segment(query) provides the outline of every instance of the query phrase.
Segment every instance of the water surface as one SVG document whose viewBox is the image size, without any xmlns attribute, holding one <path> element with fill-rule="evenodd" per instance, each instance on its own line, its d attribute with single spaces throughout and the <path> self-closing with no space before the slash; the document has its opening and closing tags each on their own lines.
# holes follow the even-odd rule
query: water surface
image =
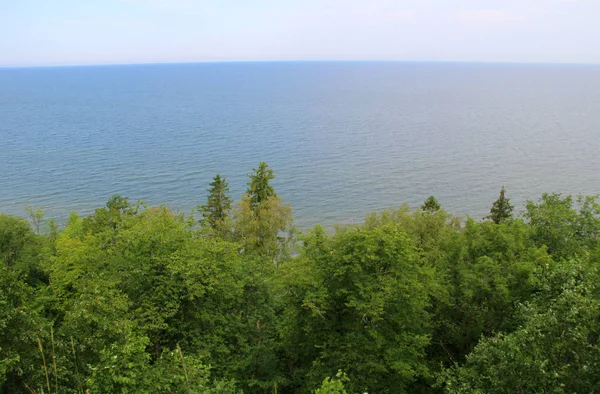
<svg viewBox="0 0 600 394">
<path fill-rule="evenodd" d="M 595 194 L 600 191 L 598 150 L 600 146 L 600 66 L 374 62 L 292 62 L 288 63 L 224 63 L 0 69 L 0 211 L 22 215 L 26 205 L 43 206 L 47 216 L 64 219 L 72 209 L 88 214 L 115 193 L 186 212 L 203 202 L 210 179 L 218 172 L 228 178 L 235 199 L 245 190 L 246 176 L 259 161 L 267 161 L 276 173 L 275 187 L 279 195 L 291 203 L 298 226 L 360 222 L 366 213 L 407 202 L 415 208 L 429 195 L 435 195 L 446 209 L 458 215 L 485 216 L 503 184 L 516 205 L 547 192 Z"/>
</svg>

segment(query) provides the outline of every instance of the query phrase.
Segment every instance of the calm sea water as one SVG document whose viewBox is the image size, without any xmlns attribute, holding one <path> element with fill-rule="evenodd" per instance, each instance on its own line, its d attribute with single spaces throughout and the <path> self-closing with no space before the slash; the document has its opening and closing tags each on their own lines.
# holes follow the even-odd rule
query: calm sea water
<svg viewBox="0 0 600 394">
<path fill-rule="evenodd" d="M 243 63 L 77 67 L 0 70 L 0 212 L 24 215 L 24 206 L 43 206 L 47 216 L 64 219 L 72 209 L 88 214 L 115 193 L 186 212 L 205 200 L 205 190 L 216 172 L 226 176 L 236 199 L 245 190 L 246 176 L 259 161 L 267 161 L 276 173 L 275 187 L 279 195 L 292 204 L 298 226 L 360 222 L 366 213 L 406 202 L 416 207 L 429 195 L 435 195 L 452 214 L 485 217 L 502 184 L 517 205 L 544 192 L 596 194 L 600 191 L 600 66 L 561 65 L 494 65 L 488 64 L 312 62 L 306 63 Z"/>
</svg>

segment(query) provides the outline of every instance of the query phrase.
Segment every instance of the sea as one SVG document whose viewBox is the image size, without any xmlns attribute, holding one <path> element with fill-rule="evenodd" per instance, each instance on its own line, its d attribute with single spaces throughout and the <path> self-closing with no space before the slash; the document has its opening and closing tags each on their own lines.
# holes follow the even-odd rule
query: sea
<svg viewBox="0 0 600 394">
<path fill-rule="evenodd" d="M 46 216 L 64 222 L 71 211 L 89 215 L 115 194 L 188 214 L 205 200 L 207 187 L 216 173 L 226 177 L 234 200 L 244 194 L 249 173 L 263 160 L 275 171 L 274 187 L 278 195 L 292 206 L 297 228 L 307 229 L 318 223 L 329 228 L 335 224 L 360 223 L 367 214 L 406 203 L 415 209 L 431 194 L 452 214 L 480 219 L 486 216 L 502 185 L 519 211 L 528 199 L 537 200 L 544 192 L 589 195 L 600 193 L 600 65 L 389 62 L 234 62 L 214 63 L 23 68 L 0 68 L 0 212 L 24 216 L 26 206 L 42 207 Z"/>
</svg>

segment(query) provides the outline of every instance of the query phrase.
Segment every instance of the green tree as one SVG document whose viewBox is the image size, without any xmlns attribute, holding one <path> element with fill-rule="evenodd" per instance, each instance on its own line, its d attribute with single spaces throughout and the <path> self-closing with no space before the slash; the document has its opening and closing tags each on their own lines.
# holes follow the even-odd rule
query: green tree
<svg viewBox="0 0 600 394">
<path fill-rule="evenodd" d="M 245 253 L 260 255 L 271 261 L 276 265 L 278 260 L 287 256 L 289 247 L 293 244 L 294 237 L 292 212 L 289 204 L 284 204 L 283 199 L 277 196 L 270 182 L 275 177 L 272 169 L 269 169 L 267 163 L 261 162 L 257 168 L 253 169 L 254 173 L 250 175 L 247 192 L 236 205 L 233 215 L 234 240 L 241 244 Z"/>
<path fill-rule="evenodd" d="M 275 196 L 270 197 L 254 208 L 250 196 L 244 195 L 235 207 L 233 217 L 234 239 L 241 244 L 246 254 L 258 254 L 277 264 L 278 257 L 286 257 L 287 249 L 293 242 L 292 212 L 290 206 L 284 203 L 282 199 Z"/>
<path fill-rule="evenodd" d="M 24 209 L 26 209 L 27 215 L 31 223 L 34 227 L 36 234 L 40 234 L 41 223 L 42 223 L 44 216 L 43 208 L 39 207 L 35 208 L 30 206 L 28 206 Z"/>
<path fill-rule="evenodd" d="M 28 285 L 22 272 L 10 271 L 6 265 L 1 265 L 0 270 L 0 393 L 26 392 L 23 383 L 33 377 L 37 380 L 42 377 L 39 373 L 41 365 L 35 344 L 38 339 L 45 336 L 41 327 L 46 324 L 36 307 L 33 289 Z"/>
<path fill-rule="evenodd" d="M 179 357 L 177 345 L 192 364 L 211 364 L 216 377 L 244 379 L 237 366 L 253 352 L 253 340 L 248 333 L 247 313 L 254 305 L 245 302 L 244 288 L 248 280 L 242 268 L 238 246 L 219 239 L 200 237 L 192 230 L 192 224 L 181 215 L 175 215 L 164 206 L 118 216 L 118 232 L 113 231 L 114 220 L 80 219 L 73 214 L 66 228 L 56 238 L 56 256 L 49 264 L 52 291 L 59 299 L 58 314 L 62 323 L 57 329 L 64 342 L 72 336 L 83 381 L 91 388 L 108 387 L 112 391 L 130 390 L 130 385 L 167 388 L 178 392 L 187 390 L 183 375 L 177 375 L 175 381 L 171 370 L 182 371 L 182 365 L 170 363 Z M 195 372 L 189 369 L 190 385 L 194 385 L 191 377 Z M 108 212 L 101 210 L 102 218 Z M 98 336 L 93 335 L 94 326 Z"/>
<path fill-rule="evenodd" d="M 10 270 L 19 260 L 33 237 L 33 233 L 29 224 L 23 219 L 8 215 L 0 214 L 0 254 L 6 267 Z"/>
<path fill-rule="evenodd" d="M 202 222 L 208 224 L 211 228 L 216 229 L 224 222 L 231 208 L 232 201 L 229 195 L 229 188 L 226 179 L 217 174 L 213 179 L 208 190 L 208 195 L 206 204 L 198 207 L 203 217 Z"/>
<path fill-rule="evenodd" d="M 597 256 L 595 261 L 600 261 L 600 256 L 599 243 L 598 241 L 600 233 L 600 204 L 597 202 L 598 196 L 583 196 L 579 195 L 577 199 L 577 204 L 579 208 L 577 236 L 580 238 L 582 246 L 588 251 L 593 253 Z"/>
<path fill-rule="evenodd" d="M 341 371 L 338 372 L 334 378 L 329 377 L 325 378 L 319 388 L 315 389 L 315 394 L 348 394 L 344 387 L 344 382 L 348 381 L 347 375 Z"/>
<path fill-rule="evenodd" d="M 260 162 L 258 167 L 253 169 L 253 173 L 249 175 L 250 181 L 247 183 L 248 187 L 246 193 L 249 197 L 250 206 L 254 212 L 258 211 L 261 204 L 265 202 L 272 197 L 277 197 L 274 188 L 269 182 L 275 178 L 273 170 L 267 167 L 269 166 L 264 162 Z"/>
<path fill-rule="evenodd" d="M 384 225 L 392 225 L 396 227 L 401 231 L 405 232 L 416 242 L 429 266 L 436 266 L 447 252 L 447 245 L 454 234 L 460 230 L 460 220 L 446 212 L 442 209 L 426 214 L 419 210 L 412 212 L 407 204 L 404 204 L 397 209 L 389 209 L 378 213 L 374 213 L 366 217 L 364 225 L 367 228 L 375 228 Z"/>
<path fill-rule="evenodd" d="M 524 215 L 528 222 L 532 230 L 532 238 L 536 244 L 540 246 L 545 245 L 550 253 L 558 258 L 569 258 L 574 257 L 582 252 L 579 227 L 580 221 L 578 213 L 573 204 L 573 198 L 570 196 L 562 197 L 561 194 L 550 194 L 544 193 L 538 203 L 528 200 L 526 206 L 526 211 Z"/>
<path fill-rule="evenodd" d="M 136 215 L 143 204 L 142 203 L 134 204 L 130 203 L 128 198 L 117 195 L 112 195 L 104 207 L 96 209 L 93 215 L 88 216 L 84 220 L 84 226 L 89 233 L 104 232 L 106 236 L 110 238 L 114 243 L 114 237 L 118 231 L 120 224 L 125 217 Z"/>
<path fill-rule="evenodd" d="M 441 209 L 441 206 L 437 200 L 434 196 L 429 196 L 424 202 L 421 207 L 422 212 L 428 212 L 432 213 L 437 211 Z"/>
<path fill-rule="evenodd" d="M 579 262 L 561 262 L 554 272 L 546 270 L 540 271 L 545 278 L 540 278 L 544 283 L 544 291 L 522 308 L 524 323 L 513 333 L 499 333 L 492 337 L 482 339 L 463 365 L 456 365 L 445 373 L 440 380 L 447 393 L 523 393 L 527 392 L 550 393 L 593 393 L 600 389 L 598 378 L 600 374 L 600 328 L 597 323 L 600 318 L 600 302 L 598 298 L 598 274 Z"/>
<path fill-rule="evenodd" d="M 294 240 L 291 210 L 269 185 L 274 173 L 262 162 L 250 177 L 248 192 L 230 210 L 205 210 L 206 225 L 196 232 L 194 219 L 162 207 L 149 207 L 116 195 L 87 218 L 71 214 L 64 230 L 49 221 L 50 231 L 34 231 L 25 219 L 0 214 L 0 393 L 164 392 L 211 393 L 315 392 L 322 393 L 366 392 L 423 393 L 437 391 L 474 393 L 543 392 L 600 392 L 600 271 L 600 206 L 596 196 L 574 198 L 545 193 L 539 201 L 528 201 L 523 218 L 475 221 L 453 218 L 432 198 L 414 212 L 406 205 L 368 216 L 363 224 L 341 227 L 330 233 L 318 226 L 304 237 L 293 258 L 289 252 Z M 225 180 L 218 175 L 211 185 L 215 195 L 221 194 L 220 208 L 227 196 Z M 215 211 L 227 232 L 212 237 L 210 219 Z M 511 207 L 502 191 L 499 206 Z M 336 371 L 347 370 L 350 381 Z M 439 375 L 439 387 L 430 386 Z"/>
<path fill-rule="evenodd" d="M 461 231 L 454 234 L 437 267 L 445 287 L 449 294 L 447 299 L 440 299 L 434 313 L 437 326 L 432 341 L 431 355 L 436 354 L 445 362 L 464 360 L 465 356 L 471 352 L 482 336 L 492 336 L 495 332 L 514 330 L 518 324 L 515 315 L 518 305 L 526 301 L 540 289 L 534 276 L 540 262 L 548 258 L 544 250 L 537 248 L 529 238 L 530 234 L 527 225 L 521 220 L 512 221 L 496 225 L 490 222 L 477 222 L 469 217 Z"/>
<path fill-rule="evenodd" d="M 305 239 L 301 256 L 283 268 L 290 280 L 286 286 L 289 303 L 283 325 L 293 374 L 310 387 L 316 386 L 324 376 L 333 376 L 341 366 L 352 378 L 347 391 L 398 392 L 405 392 L 416 377 L 426 372 L 424 350 L 429 342 L 430 328 L 430 316 L 426 309 L 430 304 L 433 279 L 433 271 L 423 266 L 412 239 L 391 224 L 372 229 L 348 228 L 329 238 L 320 227 L 311 232 Z"/>
<path fill-rule="evenodd" d="M 502 186 L 499 197 L 493 204 L 490 210 L 490 215 L 485 218 L 490 220 L 495 223 L 498 224 L 504 221 L 511 219 L 514 206 L 510 204 L 510 199 L 505 196 L 505 190 L 504 186 Z"/>
</svg>

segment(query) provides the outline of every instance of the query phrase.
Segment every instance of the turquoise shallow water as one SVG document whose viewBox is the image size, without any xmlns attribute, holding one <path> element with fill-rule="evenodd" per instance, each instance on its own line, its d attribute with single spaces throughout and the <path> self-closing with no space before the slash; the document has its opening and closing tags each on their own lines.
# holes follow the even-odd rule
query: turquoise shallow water
<svg viewBox="0 0 600 394">
<path fill-rule="evenodd" d="M 232 63 L 0 69 L 0 212 L 23 214 L 26 205 L 43 206 L 48 216 L 64 219 L 72 209 L 88 214 L 115 193 L 186 212 L 203 201 L 210 178 L 218 172 L 227 177 L 235 199 L 245 190 L 246 176 L 262 159 L 275 168 L 277 193 L 291 203 L 298 226 L 360 222 L 366 213 L 406 202 L 416 207 L 431 193 L 453 214 L 484 217 L 503 184 L 517 205 L 544 192 L 596 194 L 600 191 L 600 66 L 573 65 L 508 65 L 447 63 L 293 62 L 289 63 Z"/>
</svg>

